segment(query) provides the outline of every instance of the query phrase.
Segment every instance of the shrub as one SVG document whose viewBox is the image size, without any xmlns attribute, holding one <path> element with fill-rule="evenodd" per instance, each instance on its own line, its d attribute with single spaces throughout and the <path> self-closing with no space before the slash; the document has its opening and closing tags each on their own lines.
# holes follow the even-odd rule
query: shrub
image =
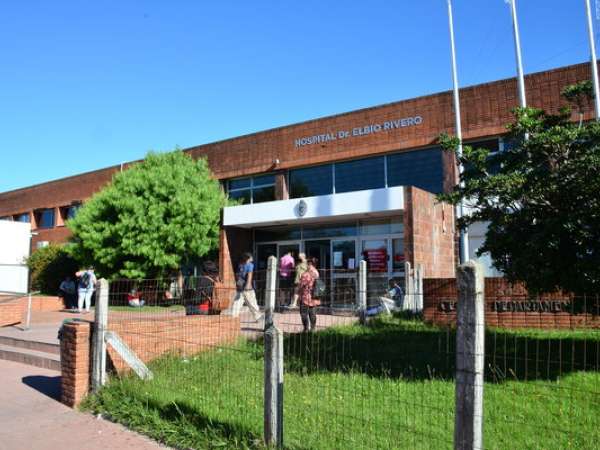
<svg viewBox="0 0 600 450">
<path fill-rule="evenodd" d="M 68 275 L 73 277 L 78 268 L 76 261 L 69 255 L 63 246 L 52 244 L 37 250 L 26 260 L 30 271 L 31 283 L 32 290 L 40 291 L 46 294 L 56 295 L 61 281 Z"/>
</svg>

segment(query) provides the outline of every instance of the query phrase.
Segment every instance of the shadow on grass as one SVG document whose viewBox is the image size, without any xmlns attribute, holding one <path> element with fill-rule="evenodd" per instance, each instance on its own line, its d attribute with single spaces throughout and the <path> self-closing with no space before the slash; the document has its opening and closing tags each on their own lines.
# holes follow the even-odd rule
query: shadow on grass
<svg viewBox="0 0 600 450">
<path fill-rule="evenodd" d="M 287 371 L 303 374 L 319 372 L 356 372 L 375 377 L 392 378 L 402 378 L 409 380 L 453 379 L 455 374 L 456 336 L 454 329 L 431 326 L 417 320 L 393 319 L 373 320 L 368 326 L 357 325 L 325 329 L 311 334 L 288 334 L 284 339 L 284 351 Z M 539 331 L 520 331 L 487 329 L 485 339 L 486 343 L 485 380 L 492 382 L 502 382 L 508 380 L 555 380 L 571 371 L 600 371 L 600 333 L 596 331 L 585 333 L 573 332 L 551 333 Z"/>
</svg>

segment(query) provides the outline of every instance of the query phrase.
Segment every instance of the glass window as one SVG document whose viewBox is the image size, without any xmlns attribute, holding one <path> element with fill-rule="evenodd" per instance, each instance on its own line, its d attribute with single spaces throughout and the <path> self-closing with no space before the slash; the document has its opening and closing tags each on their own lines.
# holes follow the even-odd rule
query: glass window
<svg viewBox="0 0 600 450">
<path fill-rule="evenodd" d="M 251 203 L 251 191 L 252 190 L 249 189 L 245 190 L 229 191 L 229 198 L 236 200 L 238 203 L 243 204 L 247 204 Z"/>
<path fill-rule="evenodd" d="M 4 217 L 0 217 L 0 220 L 12 221 L 12 217 L 10 216 L 2 216 Z"/>
<path fill-rule="evenodd" d="M 301 235 L 300 227 L 291 227 L 286 226 L 282 227 L 275 227 L 260 229 L 256 229 L 255 234 L 255 240 L 258 242 L 281 241 L 288 240 L 296 240 L 300 239 Z"/>
<path fill-rule="evenodd" d="M 420 150 L 400 153 L 387 156 L 387 182 L 389 187 L 396 186 L 414 186 L 433 193 L 438 193 L 442 192 L 443 186 L 443 170 L 442 151 L 439 147 L 434 149 Z"/>
<path fill-rule="evenodd" d="M 393 238 L 392 241 L 392 271 L 404 271 L 404 266 L 405 258 L 404 253 L 403 238 Z"/>
<path fill-rule="evenodd" d="M 228 185 L 228 192 L 229 198 L 237 200 L 242 204 L 256 203 L 276 200 L 275 199 L 275 175 L 270 174 L 253 177 L 248 177 L 239 179 L 229 180 Z"/>
<path fill-rule="evenodd" d="M 52 208 L 40 210 L 36 213 L 37 217 L 37 228 L 50 228 L 54 227 L 55 220 L 54 213 L 54 209 Z"/>
<path fill-rule="evenodd" d="M 355 224 L 336 224 L 334 225 L 327 225 L 305 226 L 303 229 L 303 239 L 323 238 L 330 237 L 353 236 L 357 235 L 357 228 Z"/>
<path fill-rule="evenodd" d="M 328 164 L 313 167 L 291 170 L 289 175 L 290 185 L 290 198 L 297 198 L 332 194 L 333 180 L 332 166 Z"/>
<path fill-rule="evenodd" d="M 381 235 L 390 233 L 390 220 L 386 218 L 387 219 L 378 219 L 366 221 L 361 221 L 361 235 Z"/>
<path fill-rule="evenodd" d="M 246 178 L 229 180 L 228 185 L 229 190 L 242 189 L 251 187 L 251 179 L 252 178 L 248 177 Z"/>
<path fill-rule="evenodd" d="M 29 223 L 30 221 L 30 214 L 28 213 L 22 213 L 14 216 L 13 218 L 15 221 Z"/>
<path fill-rule="evenodd" d="M 388 268 L 387 239 L 371 239 L 362 241 L 362 257 L 367 263 L 367 269 L 371 272 L 387 272 Z"/>
<path fill-rule="evenodd" d="M 355 246 L 355 240 L 332 240 L 333 262 L 333 269 L 347 269 L 352 270 L 356 269 Z"/>
<path fill-rule="evenodd" d="M 393 234 L 403 234 L 404 230 L 403 221 L 402 222 L 402 217 L 398 217 L 396 218 L 392 218 L 391 221 L 390 228 L 390 232 Z"/>
<path fill-rule="evenodd" d="M 335 164 L 335 192 L 339 193 L 362 190 L 382 188 L 385 187 L 385 177 L 384 156 L 350 161 Z"/>
<path fill-rule="evenodd" d="M 257 203 L 271 201 L 275 200 L 275 186 L 266 186 L 268 187 L 253 188 L 252 194 L 253 196 L 253 203 Z"/>
</svg>

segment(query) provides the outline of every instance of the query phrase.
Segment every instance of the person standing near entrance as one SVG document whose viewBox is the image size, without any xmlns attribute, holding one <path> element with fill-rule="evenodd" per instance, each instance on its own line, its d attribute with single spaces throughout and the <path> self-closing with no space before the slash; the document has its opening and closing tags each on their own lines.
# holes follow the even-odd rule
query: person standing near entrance
<svg viewBox="0 0 600 450">
<path fill-rule="evenodd" d="M 316 281 L 319 277 L 319 273 L 317 269 L 317 263 L 316 258 L 309 258 L 307 262 L 307 270 L 301 275 L 299 284 L 300 314 L 302 322 L 304 328 L 304 332 L 311 332 L 315 331 L 317 318 L 315 308 L 320 305 L 320 300 L 313 297 L 313 289 Z"/>
<path fill-rule="evenodd" d="M 295 265 L 295 260 L 292 255 L 292 251 L 288 250 L 280 259 L 279 268 L 279 278 L 280 300 L 279 304 L 283 305 L 289 302 L 293 295 L 292 291 Z"/>
<path fill-rule="evenodd" d="M 308 269 L 307 259 L 305 253 L 301 252 L 298 256 L 298 263 L 295 267 L 294 285 L 294 289 L 292 299 L 289 308 L 293 309 L 297 308 L 297 304 L 299 295 L 299 286 L 301 277 Z"/>
<path fill-rule="evenodd" d="M 254 285 L 254 267 L 252 255 L 249 253 L 244 253 L 241 258 L 236 276 L 236 294 L 231 309 L 231 315 L 235 317 L 239 316 L 242 307 L 245 303 L 253 315 L 255 321 L 258 322 L 262 316 L 257 303 Z"/>
<path fill-rule="evenodd" d="M 78 279 L 78 312 L 83 312 L 85 306 L 85 313 L 90 313 L 91 299 L 95 289 L 96 281 L 96 277 L 94 273 L 94 268 L 90 266 L 87 270 L 80 271 L 75 274 Z"/>
</svg>

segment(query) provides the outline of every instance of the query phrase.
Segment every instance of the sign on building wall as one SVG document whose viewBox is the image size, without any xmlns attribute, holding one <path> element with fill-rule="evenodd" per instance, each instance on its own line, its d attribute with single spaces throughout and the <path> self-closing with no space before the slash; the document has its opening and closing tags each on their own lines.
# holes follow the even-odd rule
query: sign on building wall
<svg viewBox="0 0 600 450">
<path fill-rule="evenodd" d="M 419 125 L 423 122 L 423 117 L 418 115 L 408 117 L 360 126 L 349 129 L 339 130 L 310 136 L 306 136 L 295 139 L 294 142 L 296 148 L 316 144 L 363 136 L 383 132 L 387 132 L 407 127 Z"/>
</svg>

